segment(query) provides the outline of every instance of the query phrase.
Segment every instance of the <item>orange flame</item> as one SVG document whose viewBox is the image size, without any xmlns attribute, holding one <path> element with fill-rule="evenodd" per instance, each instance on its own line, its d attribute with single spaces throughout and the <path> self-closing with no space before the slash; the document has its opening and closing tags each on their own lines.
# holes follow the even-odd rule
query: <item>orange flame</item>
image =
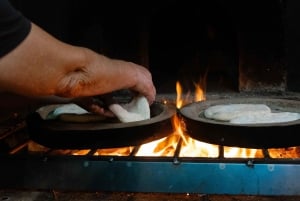
<svg viewBox="0 0 300 201">
<path fill-rule="evenodd" d="M 179 155 L 181 157 L 219 157 L 219 146 L 198 141 L 186 135 L 185 123 L 176 114 L 172 120 L 174 131 L 167 137 L 142 145 L 140 147 L 135 156 L 174 156 L 176 148 L 181 138 L 181 147 Z M 259 158 L 263 157 L 263 151 L 258 149 L 253 149 L 234 147 L 228 147 L 224 146 L 224 158 Z M 271 158 L 300 158 L 300 147 L 290 147 L 292 148 L 276 149 L 268 149 Z M 109 155 L 126 156 L 130 154 L 134 147 L 123 147 L 125 148 L 103 149 L 98 149 L 93 155 Z M 180 83 L 177 80 L 176 85 L 176 91 L 177 95 L 176 100 L 176 107 L 179 109 L 188 103 L 189 98 L 187 93 L 186 98 L 183 98 L 183 91 Z M 195 90 L 194 100 L 195 102 L 206 100 L 205 87 L 205 83 L 200 81 L 196 85 L 194 82 Z M 88 154 L 90 150 L 57 150 L 51 153 L 54 154 L 59 154 L 57 153 L 76 155 L 83 155 Z M 34 144 L 28 148 L 31 150 L 38 151 L 45 150 Z M 163 104 L 168 104 L 166 100 Z"/>
<path fill-rule="evenodd" d="M 204 84 L 201 83 L 201 79 L 198 84 L 196 83 L 194 83 L 195 89 L 195 96 L 194 100 L 195 102 L 200 101 L 206 100 L 204 85 Z"/>
<path fill-rule="evenodd" d="M 217 157 L 218 155 L 218 147 L 217 145 L 213 145 L 195 140 L 185 134 L 185 126 L 184 122 L 181 121 L 179 117 L 175 115 L 174 119 L 173 120 L 175 131 L 177 133 L 181 136 L 182 140 L 182 145 L 181 149 L 180 156 L 185 157 Z M 182 94 L 182 88 L 179 82 L 176 83 L 177 99 L 177 108 L 181 108 L 183 106 L 184 102 Z M 205 99 L 205 95 L 199 83 L 198 84 L 194 84 L 195 86 L 195 96 L 194 100 L 197 101 L 201 101 Z M 185 99 L 188 100 L 188 98 Z"/>
<path fill-rule="evenodd" d="M 262 158 L 263 156 L 263 154 L 262 150 L 254 149 L 245 148 L 233 147 L 224 147 L 224 157 L 227 158 L 232 158 L 236 157 L 243 158 Z"/>
<path fill-rule="evenodd" d="M 177 92 L 176 106 L 177 108 L 181 108 L 183 104 L 182 92 L 182 88 L 179 82 L 177 80 L 176 85 L 176 94 Z"/>
<path fill-rule="evenodd" d="M 184 122 L 181 122 L 179 118 L 175 116 L 173 121 L 175 129 L 175 132 L 179 134 L 183 140 L 181 149 L 180 156 L 193 157 L 219 157 L 219 146 L 195 140 L 185 134 L 185 129 Z M 257 157 L 262 157 L 263 155 L 262 150 L 258 151 L 257 149 L 251 149 L 231 147 L 224 147 L 224 157 L 245 157 L 243 158 L 250 157 L 252 158 Z M 206 100 L 204 87 L 205 86 L 201 79 L 198 83 L 194 83 L 195 89 L 194 102 Z M 176 83 L 177 99 L 177 108 L 181 108 L 184 104 L 182 93 L 182 88 L 179 82 Z"/>
</svg>

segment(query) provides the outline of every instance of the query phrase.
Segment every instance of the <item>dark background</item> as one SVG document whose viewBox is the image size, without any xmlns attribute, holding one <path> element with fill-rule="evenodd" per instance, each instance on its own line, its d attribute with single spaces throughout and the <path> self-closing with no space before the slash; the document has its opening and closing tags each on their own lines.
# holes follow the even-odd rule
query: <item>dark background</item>
<svg viewBox="0 0 300 201">
<path fill-rule="evenodd" d="M 153 78 L 159 92 L 174 91 L 176 80 L 180 80 L 186 88 L 191 88 L 193 83 L 205 79 L 207 83 L 207 88 L 228 88 L 235 91 L 257 90 L 300 91 L 300 79 L 299 60 L 300 56 L 299 1 L 295 0 L 248 0 L 244 1 L 230 0 L 183 1 L 177 0 L 153 1 L 121 1 L 115 0 L 105 1 L 55 0 L 10 0 L 27 17 L 60 40 L 76 45 L 85 46 L 110 57 L 128 60 L 144 65 L 153 73 Z"/>
</svg>

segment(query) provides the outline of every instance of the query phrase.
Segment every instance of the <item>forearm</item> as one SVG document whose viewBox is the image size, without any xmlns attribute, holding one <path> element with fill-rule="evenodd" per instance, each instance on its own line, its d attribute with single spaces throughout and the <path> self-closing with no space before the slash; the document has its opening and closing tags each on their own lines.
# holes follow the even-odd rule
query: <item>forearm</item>
<svg viewBox="0 0 300 201">
<path fill-rule="evenodd" d="M 80 64 L 85 59 L 81 52 L 77 50 L 77 48 L 65 44 L 57 40 L 33 24 L 30 33 L 24 41 L 15 49 L 0 59 L 0 68 L 1 72 L 0 77 L 0 85 L 6 90 L 21 94 L 37 96 L 44 95 L 55 95 L 56 87 L 59 80 L 70 70 L 75 63 Z"/>
<path fill-rule="evenodd" d="M 121 89 L 132 89 L 145 95 L 151 103 L 154 99 L 155 95 L 155 90 L 150 73 L 143 67 L 126 61 L 111 59 L 85 48 L 68 45 L 56 39 L 33 24 L 31 32 L 23 42 L 14 50 L 2 58 L 0 58 L 0 85 L 5 90 L 25 95 L 38 96 L 45 96 L 53 95 L 65 97 L 72 97 L 92 96 L 102 94 Z"/>
</svg>

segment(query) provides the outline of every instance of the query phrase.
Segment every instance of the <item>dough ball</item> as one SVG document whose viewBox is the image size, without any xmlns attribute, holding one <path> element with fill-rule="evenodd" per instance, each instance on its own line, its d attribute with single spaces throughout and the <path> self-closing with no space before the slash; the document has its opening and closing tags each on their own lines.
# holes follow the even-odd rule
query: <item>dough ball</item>
<svg viewBox="0 0 300 201">
<path fill-rule="evenodd" d="M 133 99 L 130 103 L 121 105 L 115 103 L 110 105 L 109 108 L 117 117 L 121 122 L 132 122 L 139 121 L 143 120 L 150 119 L 150 108 L 149 104 L 147 100 L 144 96 L 139 95 L 139 96 L 133 98 Z"/>
</svg>

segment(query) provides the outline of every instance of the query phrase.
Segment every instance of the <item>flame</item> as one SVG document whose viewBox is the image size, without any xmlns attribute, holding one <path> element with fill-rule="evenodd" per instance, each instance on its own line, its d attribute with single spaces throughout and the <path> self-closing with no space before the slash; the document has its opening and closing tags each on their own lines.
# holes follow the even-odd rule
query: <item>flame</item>
<svg viewBox="0 0 300 201">
<path fill-rule="evenodd" d="M 182 157 L 210 157 L 212 158 L 219 157 L 219 146 L 217 145 L 207 143 L 196 140 L 186 135 L 185 127 L 184 123 L 176 114 L 172 120 L 174 129 L 173 133 L 168 137 L 146 144 L 142 145 L 136 155 L 137 156 L 174 156 L 175 151 L 178 143 L 181 138 L 181 146 L 179 156 Z M 264 156 L 261 150 L 254 149 L 250 149 L 234 147 L 224 147 L 224 157 L 232 158 L 236 157 L 243 158 L 249 157 L 251 158 Z M 179 110 L 183 106 L 188 103 L 189 98 L 187 97 L 183 98 L 183 91 L 180 83 L 177 80 L 176 85 L 176 89 L 177 95 L 176 102 L 176 106 Z M 201 85 L 201 81 L 197 84 L 193 84 L 195 85 L 195 92 L 194 101 L 202 101 L 206 99 L 205 95 L 205 91 Z"/>
<path fill-rule="evenodd" d="M 181 156 L 186 156 L 207 157 L 218 157 L 219 155 L 219 146 L 195 140 L 185 135 L 181 134 L 184 140 L 184 145 L 182 148 L 181 152 Z M 250 149 L 234 147 L 224 147 L 224 157 L 228 157 L 229 158 L 234 157 L 245 158 L 249 157 L 251 158 L 258 157 L 262 157 L 263 155 L 262 150 L 258 151 L 257 149 Z M 194 83 L 195 89 L 194 101 L 197 102 L 206 100 L 205 91 L 205 79 L 200 79 L 198 83 Z M 177 83 L 176 86 L 178 97 L 180 98 L 183 96 L 180 94 L 178 94 L 178 92 L 182 93 L 181 86 L 180 88 L 180 83 Z M 182 124 L 175 124 L 175 125 L 181 127 L 176 129 L 182 132 Z M 179 105 L 182 106 L 182 104 Z"/>
<path fill-rule="evenodd" d="M 219 152 L 218 145 L 210 144 L 195 140 L 187 136 L 184 137 L 187 138 L 183 141 L 185 142 L 182 147 L 181 149 L 180 156 L 183 157 L 206 157 L 215 158 L 219 156 Z"/>
<path fill-rule="evenodd" d="M 185 124 L 179 116 L 175 115 L 172 121 L 174 129 L 172 133 L 167 137 L 145 144 L 141 145 L 136 154 L 136 156 L 165 156 L 170 157 L 174 156 L 179 143 L 181 146 L 179 156 L 182 157 L 208 157 L 212 158 L 219 157 L 220 147 L 217 145 L 207 143 L 196 140 L 190 137 L 186 133 Z M 262 158 L 264 155 L 262 150 L 258 149 L 253 149 L 234 147 L 228 147 L 224 146 L 224 158 Z M 269 156 L 272 158 L 300 158 L 300 147 L 289 147 L 291 148 L 275 149 L 268 149 Z M 124 147 L 122 148 L 99 149 L 92 155 L 103 155 L 126 156 L 130 155 L 134 147 Z M 189 91 L 184 99 L 183 96 L 183 91 L 180 82 L 176 81 L 176 91 L 177 95 L 176 102 L 176 107 L 179 109 L 189 102 Z M 202 101 L 206 100 L 204 82 L 200 80 L 198 83 L 194 83 L 195 89 L 194 102 Z M 52 154 L 85 155 L 90 153 L 91 150 L 55 150 L 50 153 Z M 28 145 L 29 151 L 47 151 L 47 149 L 33 142 Z M 166 99 L 162 104 L 169 104 Z"/>
<path fill-rule="evenodd" d="M 242 158 L 261 158 L 263 157 L 263 153 L 262 150 L 254 149 L 245 148 L 233 147 L 226 147 L 225 145 L 224 150 L 224 157 L 227 158 L 233 158 L 237 157 Z"/>
<path fill-rule="evenodd" d="M 179 156 L 184 157 L 218 157 L 219 152 L 218 151 L 218 146 L 198 141 L 193 139 L 186 135 L 184 123 L 176 114 L 172 120 L 174 131 L 169 137 L 149 143 L 141 146 L 136 156 L 174 156 L 175 151 L 177 146 L 180 139 L 182 139 L 181 144 L 182 142 L 180 151 Z M 188 102 L 188 96 L 185 98 L 183 98 L 183 91 L 181 86 L 179 82 L 176 82 L 176 93 L 177 91 L 176 107 L 179 109 L 186 103 Z M 201 87 L 197 85 L 196 90 L 196 95 L 195 95 L 197 102 L 205 99 L 204 92 Z"/>
<path fill-rule="evenodd" d="M 175 152 L 176 148 L 176 144 L 177 145 L 180 138 L 178 135 L 176 135 L 172 134 L 174 135 L 169 135 L 169 136 L 152 142 L 142 145 L 136 154 L 136 156 L 173 156 Z"/>
<path fill-rule="evenodd" d="M 132 153 L 133 147 L 123 147 L 121 148 L 114 148 L 98 149 L 94 154 L 94 155 L 99 156 L 109 155 L 112 156 L 126 156 L 130 155 L 131 151 Z"/>
<path fill-rule="evenodd" d="M 218 157 L 219 152 L 218 151 L 218 146 L 216 145 L 206 143 L 198 141 L 186 135 L 184 122 L 181 121 L 178 116 L 175 115 L 173 122 L 175 129 L 176 133 L 177 133 L 181 136 L 182 140 L 182 145 L 180 155 L 182 157 Z M 204 91 L 201 82 L 198 83 L 194 83 L 195 88 L 195 92 L 194 101 L 202 101 L 206 99 Z M 182 98 L 182 88 L 179 82 L 176 83 L 177 99 L 177 108 L 179 109 L 183 106 L 184 102 Z M 188 98 L 185 99 L 188 100 Z"/>
<path fill-rule="evenodd" d="M 271 158 L 299 158 L 300 156 L 300 148 L 299 146 L 297 147 L 280 148 L 275 149 L 273 148 L 274 149 L 269 149 L 269 154 Z"/>
<path fill-rule="evenodd" d="M 173 156 L 175 152 L 177 144 L 178 144 L 180 137 L 182 137 L 184 132 L 183 131 L 181 126 L 180 125 L 180 121 L 176 114 L 171 122 L 173 122 L 174 132 L 170 135 L 167 137 L 153 142 L 142 145 L 136 155 L 137 156 Z M 176 82 L 176 93 L 177 91 L 176 107 L 179 108 L 183 105 L 182 90 L 182 88 L 179 82 Z"/>
<path fill-rule="evenodd" d="M 89 149 L 85 149 L 83 150 L 76 150 L 71 152 L 72 155 L 86 155 L 91 151 Z"/>
<path fill-rule="evenodd" d="M 204 85 L 201 81 L 201 80 L 197 83 L 199 84 L 195 83 L 194 82 L 195 90 L 195 96 L 194 101 L 201 101 L 206 100 L 205 91 Z"/>
<path fill-rule="evenodd" d="M 182 88 L 179 82 L 177 80 L 176 85 L 176 94 L 177 92 L 176 106 L 177 108 L 181 108 L 183 104 L 182 92 Z"/>
</svg>

